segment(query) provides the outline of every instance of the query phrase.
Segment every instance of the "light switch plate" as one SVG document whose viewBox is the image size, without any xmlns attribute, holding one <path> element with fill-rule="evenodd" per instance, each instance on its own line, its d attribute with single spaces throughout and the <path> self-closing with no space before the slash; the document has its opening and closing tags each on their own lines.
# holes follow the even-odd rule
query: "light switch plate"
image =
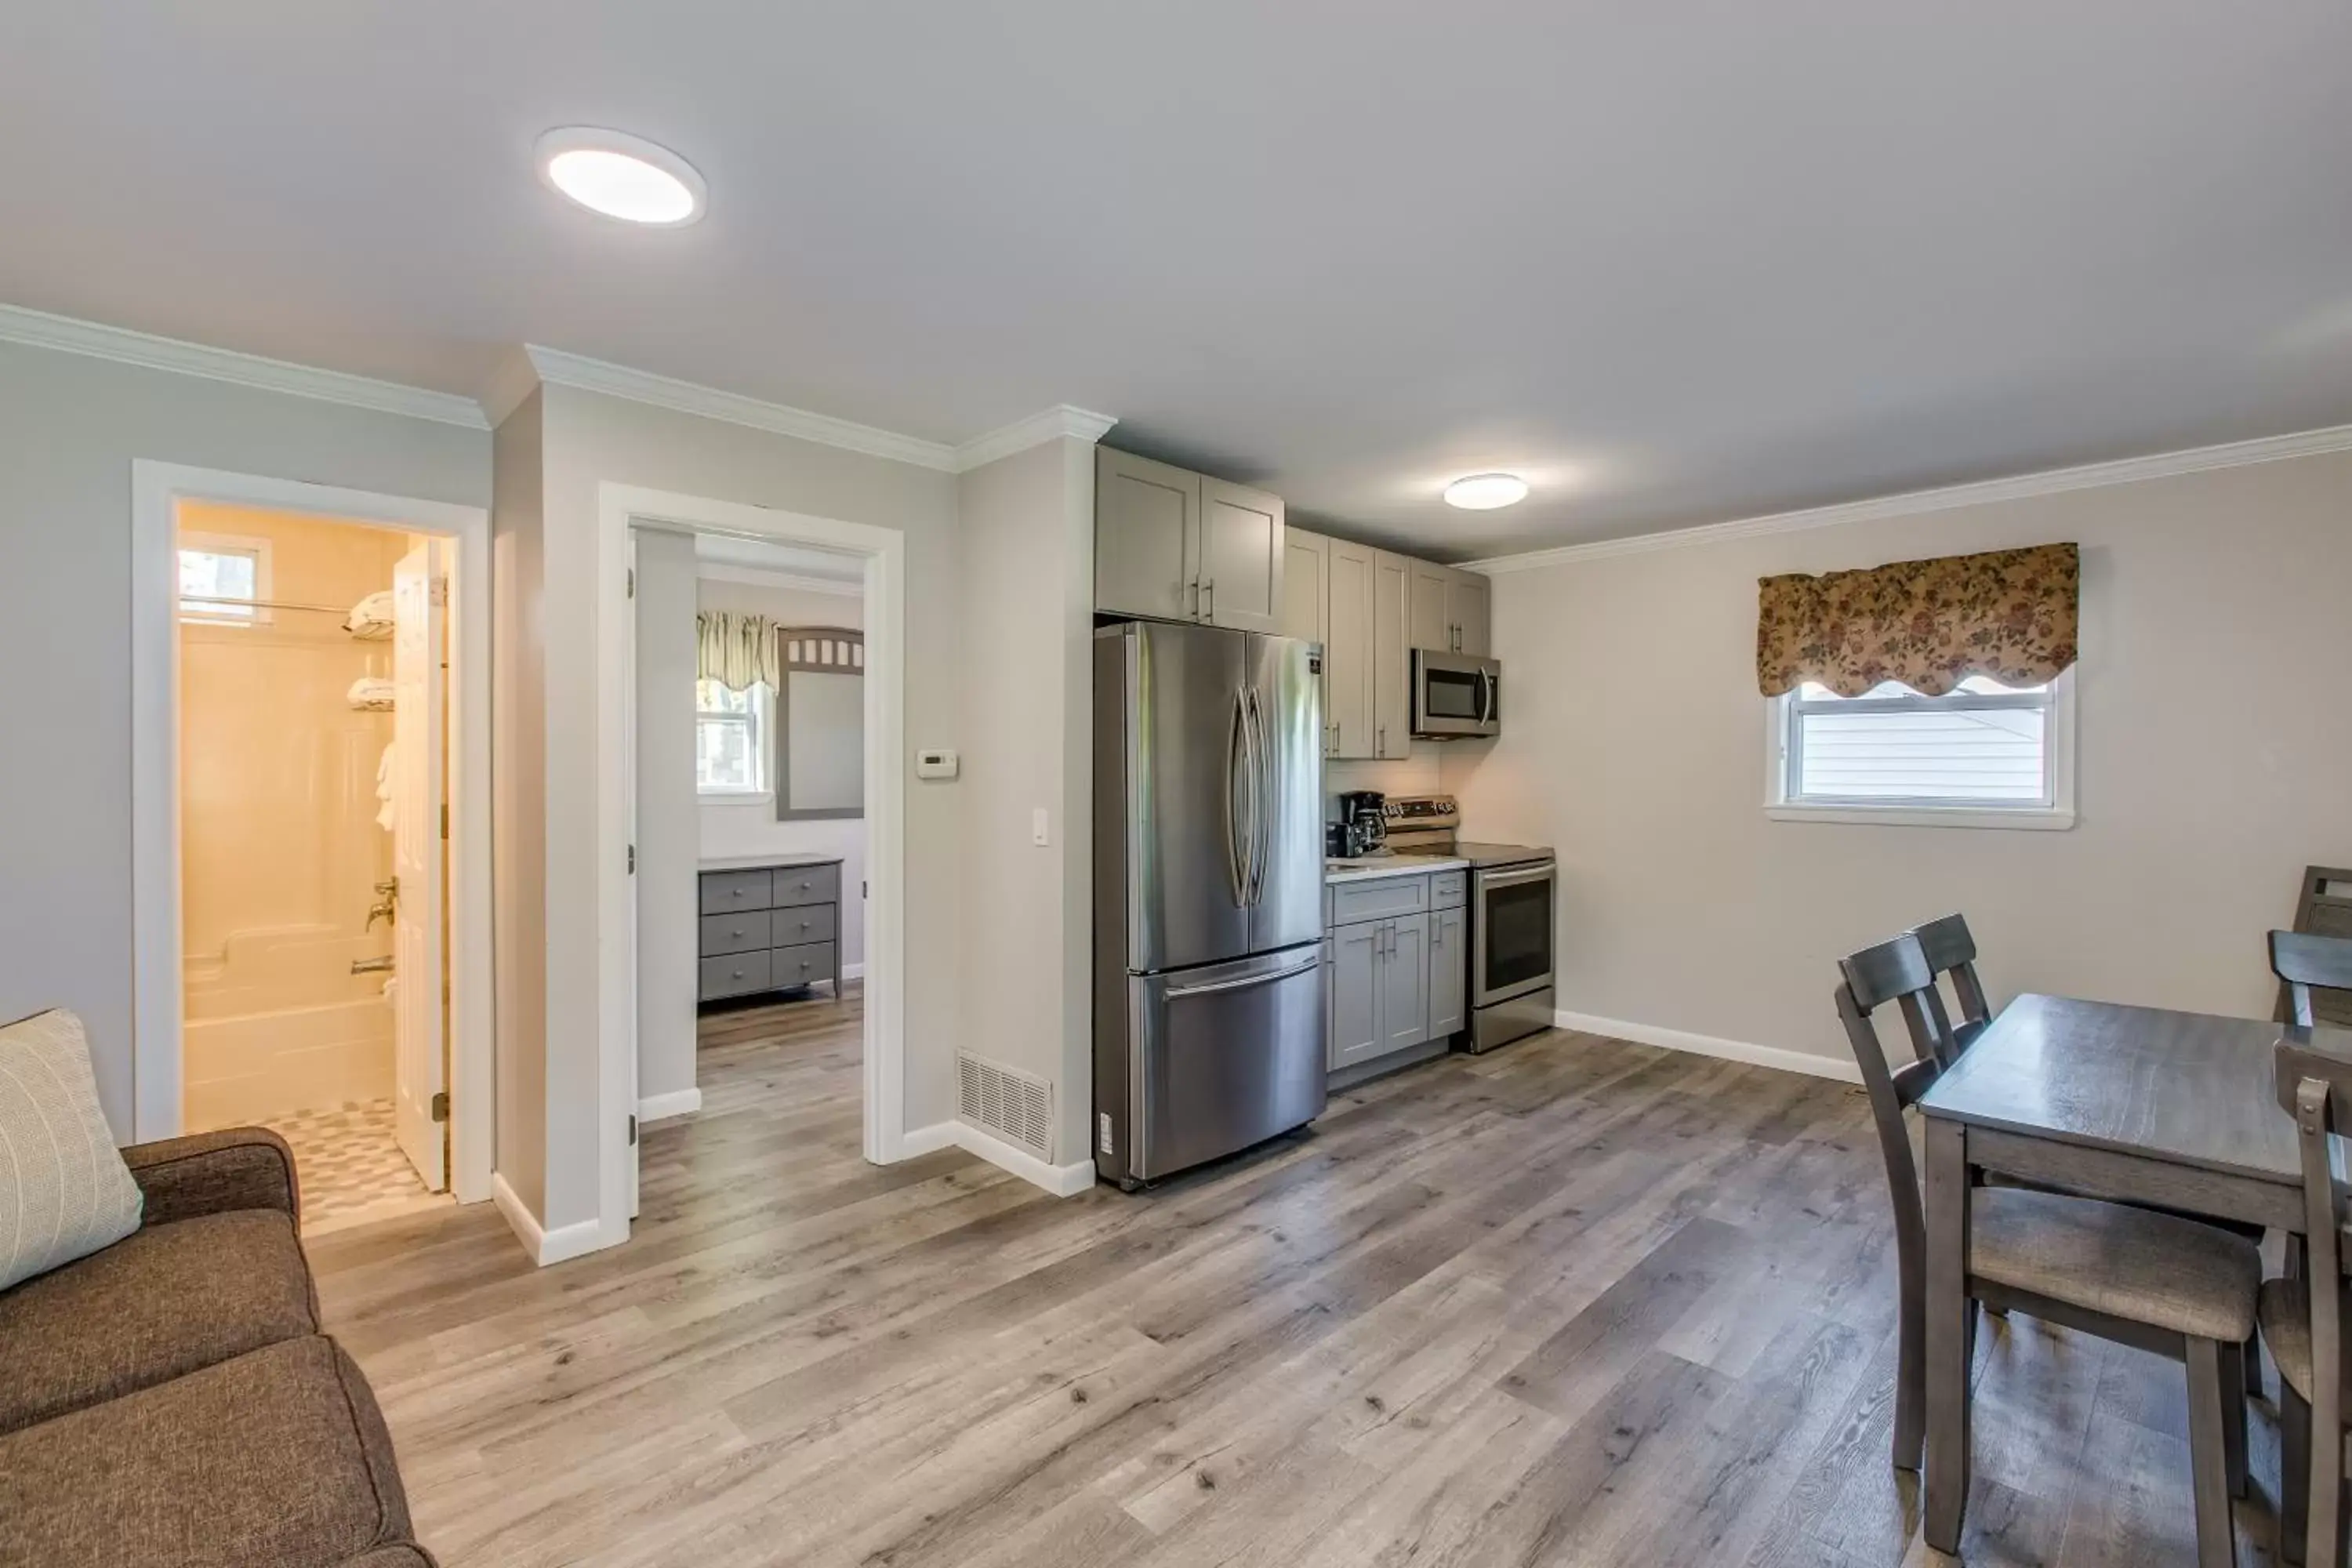
<svg viewBox="0 0 2352 1568">
<path fill-rule="evenodd" d="M 917 777 L 922 779 L 952 779 L 958 776 L 960 766 L 959 753 L 954 749 L 919 749 L 916 756 L 915 770 Z"/>
<path fill-rule="evenodd" d="M 1039 807 L 1033 810 L 1032 829 L 1033 845 L 1045 847 L 1051 845 L 1049 815 L 1046 808 Z"/>
</svg>

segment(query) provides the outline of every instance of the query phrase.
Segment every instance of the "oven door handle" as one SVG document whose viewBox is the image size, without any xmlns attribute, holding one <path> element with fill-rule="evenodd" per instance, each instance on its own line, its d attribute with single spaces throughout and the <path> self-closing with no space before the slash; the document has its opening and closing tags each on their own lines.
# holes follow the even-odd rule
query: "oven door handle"
<svg viewBox="0 0 2352 1568">
<path fill-rule="evenodd" d="M 1481 889 L 1506 888 L 1554 879 L 1557 867 L 1550 865 L 1521 869 L 1505 869 L 1491 871 L 1480 871 L 1476 877 Z"/>
</svg>

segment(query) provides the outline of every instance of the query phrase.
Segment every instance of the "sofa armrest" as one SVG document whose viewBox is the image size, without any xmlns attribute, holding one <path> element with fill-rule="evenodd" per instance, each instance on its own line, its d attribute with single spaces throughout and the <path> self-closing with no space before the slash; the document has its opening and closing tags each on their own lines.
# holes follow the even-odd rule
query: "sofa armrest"
<svg viewBox="0 0 2352 1568">
<path fill-rule="evenodd" d="M 249 1209 L 276 1209 L 299 1220 L 299 1192 L 294 1157 L 284 1139 L 264 1128 L 241 1128 L 129 1146 L 121 1151 L 144 1196 L 143 1224 L 152 1226 L 210 1214 Z"/>
</svg>

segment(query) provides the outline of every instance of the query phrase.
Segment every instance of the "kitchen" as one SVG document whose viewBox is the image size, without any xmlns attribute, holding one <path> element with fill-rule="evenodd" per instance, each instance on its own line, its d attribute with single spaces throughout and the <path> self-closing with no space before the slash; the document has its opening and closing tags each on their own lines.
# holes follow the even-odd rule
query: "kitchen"
<svg viewBox="0 0 2352 1568">
<path fill-rule="evenodd" d="M 1106 447 L 1097 452 L 1094 679 L 1094 1154 L 1098 1176 L 1133 1190 L 1304 1126 L 1323 1111 L 1329 1093 L 1455 1051 L 1486 1051 L 1552 1026 L 1555 859 L 1548 847 L 1464 840 L 1456 803 L 1433 790 L 1406 795 L 1329 784 L 1434 777 L 1433 744 L 1500 732 L 1501 667 L 1492 658 L 1489 584 L 1481 575 L 1289 526 L 1280 497 Z"/>
</svg>

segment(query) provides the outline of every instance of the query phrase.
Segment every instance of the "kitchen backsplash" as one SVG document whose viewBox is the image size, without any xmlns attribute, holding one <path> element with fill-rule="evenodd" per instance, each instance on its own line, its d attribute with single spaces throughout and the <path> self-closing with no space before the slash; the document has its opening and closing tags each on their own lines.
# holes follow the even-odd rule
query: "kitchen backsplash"
<svg viewBox="0 0 2352 1568">
<path fill-rule="evenodd" d="M 1377 790 L 1388 795 L 1428 794 L 1441 792 L 1440 761 L 1444 742 L 1415 742 L 1408 758 L 1381 761 L 1327 760 L 1324 765 L 1324 815 L 1326 821 L 1338 820 L 1338 796 L 1343 793 L 1362 789 Z"/>
</svg>

